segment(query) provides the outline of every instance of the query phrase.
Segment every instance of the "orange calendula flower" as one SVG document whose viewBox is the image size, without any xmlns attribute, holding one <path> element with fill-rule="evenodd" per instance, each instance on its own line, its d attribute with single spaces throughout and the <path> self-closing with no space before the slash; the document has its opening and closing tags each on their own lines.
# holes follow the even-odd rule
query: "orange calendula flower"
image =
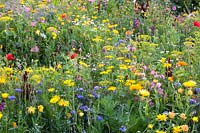
<svg viewBox="0 0 200 133">
<path fill-rule="evenodd" d="M 185 114 L 183 113 L 182 112 L 179 116 L 181 119 L 186 120 L 187 118 Z"/>
<path fill-rule="evenodd" d="M 15 122 L 13 122 L 13 128 L 16 128 L 17 127 L 17 123 Z"/>
<path fill-rule="evenodd" d="M 182 61 L 178 62 L 175 64 L 178 66 L 186 66 L 188 64 L 186 62 Z"/>
<path fill-rule="evenodd" d="M 62 19 L 66 18 L 67 14 L 66 13 L 62 13 L 64 14 L 61 14 L 61 17 Z"/>
<path fill-rule="evenodd" d="M 188 132 L 189 128 L 188 125 L 181 125 L 181 128 L 183 132 Z"/>
<path fill-rule="evenodd" d="M 173 119 L 174 118 L 176 114 L 173 112 L 169 112 L 168 116 L 169 116 L 170 119 Z"/>
</svg>

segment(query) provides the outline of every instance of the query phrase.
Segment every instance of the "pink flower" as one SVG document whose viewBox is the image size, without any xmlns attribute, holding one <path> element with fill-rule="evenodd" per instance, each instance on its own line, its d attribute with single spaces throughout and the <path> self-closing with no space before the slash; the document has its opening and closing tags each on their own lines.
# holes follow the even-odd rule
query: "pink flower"
<svg viewBox="0 0 200 133">
<path fill-rule="evenodd" d="M 35 27 L 37 23 L 36 21 L 32 21 L 30 25 L 33 27 Z"/>
<path fill-rule="evenodd" d="M 95 0 L 87 0 L 90 2 L 95 2 Z"/>
<path fill-rule="evenodd" d="M 24 8 L 25 12 L 30 12 L 31 8 L 30 7 L 26 7 Z"/>
<path fill-rule="evenodd" d="M 39 47 L 37 46 L 33 46 L 35 47 L 32 47 L 30 51 L 35 53 L 39 52 Z"/>
</svg>

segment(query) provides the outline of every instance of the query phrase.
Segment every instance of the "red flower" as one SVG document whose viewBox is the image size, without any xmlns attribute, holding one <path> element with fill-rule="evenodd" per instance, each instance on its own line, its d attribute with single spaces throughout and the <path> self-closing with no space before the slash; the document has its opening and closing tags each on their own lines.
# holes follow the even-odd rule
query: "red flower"
<svg viewBox="0 0 200 133">
<path fill-rule="evenodd" d="M 78 55 L 77 53 L 73 52 L 71 55 L 69 52 L 68 56 L 72 59 L 76 58 Z"/>
<path fill-rule="evenodd" d="M 200 22 L 196 21 L 194 21 L 193 25 L 194 23 L 194 27 L 195 26 L 199 28 L 200 28 Z"/>
<path fill-rule="evenodd" d="M 12 54 L 13 53 L 10 53 L 6 54 L 7 61 L 8 60 L 13 60 L 14 58 Z"/>
</svg>

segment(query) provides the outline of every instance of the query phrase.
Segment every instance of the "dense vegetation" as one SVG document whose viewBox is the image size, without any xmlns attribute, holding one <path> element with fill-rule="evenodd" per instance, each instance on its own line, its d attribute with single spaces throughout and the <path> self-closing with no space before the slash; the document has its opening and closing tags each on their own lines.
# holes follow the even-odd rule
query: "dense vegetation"
<svg viewBox="0 0 200 133">
<path fill-rule="evenodd" d="M 199 7 L 200 3 L 198 0 L 188 1 L 168 0 L 164 1 L 160 0 L 149 1 L 115 0 L 11 0 L 0 3 L 0 97 L 0 132 L 31 132 L 35 133 L 39 132 L 94 133 L 112 133 L 125 132 L 134 133 L 138 132 L 149 133 L 192 133 L 199 132 L 200 126 L 200 73 L 199 69 L 200 35 L 200 18 Z"/>
</svg>

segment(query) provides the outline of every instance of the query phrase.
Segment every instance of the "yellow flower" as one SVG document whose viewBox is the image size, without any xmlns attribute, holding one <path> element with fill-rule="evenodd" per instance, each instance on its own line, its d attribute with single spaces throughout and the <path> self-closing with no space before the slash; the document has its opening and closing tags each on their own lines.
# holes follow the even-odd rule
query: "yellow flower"
<svg viewBox="0 0 200 133">
<path fill-rule="evenodd" d="M 180 61 L 175 64 L 178 66 L 186 66 L 187 64 L 187 63 L 183 61 Z"/>
<path fill-rule="evenodd" d="M 36 109 L 35 107 L 31 106 L 29 107 L 28 108 L 28 113 L 30 114 L 34 114 Z"/>
<path fill-rule="evenodd" d="M 65 80 L 63 83 L 68 86 L 70 87 L 75 85 L 75 83 L 71 80 Z"/>
<path fill-rule="evenodd" d="M 135 80 L 126 80 L 125 86 L 130 86 L 136 82 Z"/>
<path fill-rule="evenodd" d="M 114 35 L 115 34 L 119 34 L 119 31 L 117 30 L 113 30 Z"/>
<path fill-rule="evenodd" d="M 107 89 L 110 91 L 115 91 L 116 89 L 116 87 L 112 86 L 111 86 Z"/>
<path fill-rule="evenodd" d="M 53 39 L 55 40 L 57 38 L 57 34 L 54 32 L 51 33 Z"/>
<path fill-rule="evenodd" d="M 6 17 L 1 17 L 0 20 L 1 21 L 5 22 L 13 20 L 12 19 L 12 18 L 8 16 L 4 16 Z"/>
<path fill-rule="evenodd" d="M 50 88 L 49 87 L 48 92 L 54 92 L 55 90 L 55 88 Z"/>
<path fill-rule="evenodd" d="M 1 111 L 0 114 L 0 119 L 2 119 L 3 115 Z"/>
<path fill-rule="evenodd" d="M 175 126 L 174 128 L 173 126 L 172 132 L 174 133 L 178 133 L 182 132 L 182 130 L 180 126 Z"/>
<path fill-rule="evenodd" d="M 153 128 L 153 124 L 148 124 L 148 128 L 151 129 Z"/>
<path fill-rule="evenodd" d="M 142 95 L 144 97 L 149 97 L 150 96 L 150 92 L 147 90 L 142 89 L 142 90 L 139 91 L 140 95 Z"/>
<path fill-rule="evenodd" d="M 196 86 L 196 82 L 191 80 L 188 81 L 183 83 L 183 86 L 189 88 L 195 87 Z"/>
<path fill-rule="evenodd" d="M 69 101 L 65 101 L 64 99 L 61 99 L 58 103 L 59 106 L 64 106 L 65 107 L 69 106 Z"/>
<path fill-rule="evenodd" d="M 189 128 L 188 125 L 181 125 L 181 128 L 183 132 L 188 132 Z"/>
<path fill-rule="evenodd" d="M 143 87 L 139 84 L 132 84 L 129 89 L 131 90 L 129 91 L 137 90 L 141 90 Z"/>
<path fill-rule="evenodd" d="M 88 68 L 89 66 L 89 65 L 82 61 L 79 62 L 80 65 L 85 67 Z"/>
<path fill-rule="evenodd" d="M 84 113 L 80 111 L 79 113 L 78 113 L 81 118 L 84 114 Z"/>
<path fill-rule="evenodd" d="M 180 94 L 182 94 L 184 90 L 181 88 L 179 88 L 177 92 Z"/>
<path fill-rule="evenodd" d="M 167 133 L 164 131 L 160 130 L 156 130 L 156 133 Z"/>
<path fill-rule="evenodd" d="M 0 8 L 4 8 L 5 7 L 4 4 L 0 4 Z"/>
<path fill-rule="evenodd" d="M 2 93 L 1 95 L 3 99 L 7 99 L 9 95 L 8 93 Z"/>
<path fill-rule="evenodd" d="M 174 118 L 176 114 L 173 112 L 169 112 L 169 114 L 168 114 L 170 119 L 173 119 Z"/>
<path fill-rule="evenodd" d="M 36 82 L 36 83 L 40 83 L 41 79 L 40 75 L 34 74 L 36 75 L 34 75 L 30 78 Z"/>
<path fill-rule="evenodd" d="M 198 122 L 198 117 L 194 117 L 192 118 L 193 122 Z"/>
<path fill-rule="evenodd" d="M 188 95 L 192 96 L 193 95 L 193 91 L 191 90 L 192 89 L 188 90 Z"/>
<path fill-rule="evenodd" d="M 157 120 L 160 121 L 166 121 L 167 119 L 167 115 L 165 114 L 161 114 L 157 115 Z"/>
<path fill-rule="evenodd" d="M 17 127 L 17 123 L 15 122 L 13 122 L 13 128 L 16 128 Z"/>
<path fill-rule="evenodd" d="M 41 112 L 43 112 L 44 108 L 44 106 L 43 105 L 39 105 L 38 107 L 38 111 Z"/>
<path fill-rule="evenodd" d="M 56 95 L 54 96 L 50 99 L 50 103 L 53 104 L 57 103 L 60 99 L 60 96 Z"/>
<path fill-rule="evenodd" d="M 186 115 L 183 113 L 182 112 L 179 116 L 180 118 L 184 120 L 187 119 Z"/>
<path fill-rule="evenodd" d="M 0 84 L 5 84 L 7 81 L 5 77 L 4 76 L 0 76 Z"/>
<path fill-rule="evenodd" d="M 125 70 L 128 69 L 127 65 L 123 64 L 120 64 L 119 67 L 121 70 Z"/>
<path fill-rule="evenodd" d="M 163 63 L 164 67 L 168 68 L 172 66 L 172 64 L 168 63 L 164 63 L 164 65 Z"/>
</svg>

